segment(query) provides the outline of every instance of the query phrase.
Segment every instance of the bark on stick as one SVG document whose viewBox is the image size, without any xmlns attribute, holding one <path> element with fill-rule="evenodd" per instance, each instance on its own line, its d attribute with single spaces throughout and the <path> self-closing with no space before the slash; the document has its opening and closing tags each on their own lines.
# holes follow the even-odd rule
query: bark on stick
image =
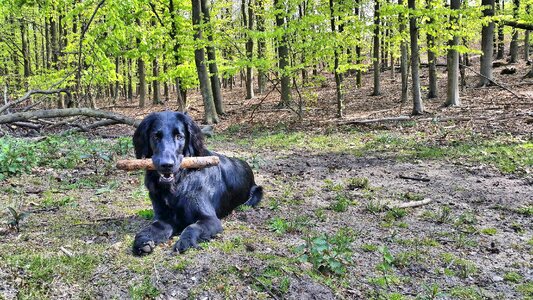
<svg viewBox="0 0 533 300">
<path fill-rule="evenodd" d="M 184 157 L 181 163 L 180 167 L 188 169 L 200 168 L 218 165 L 219 163 L 219 157 L 215 156 L 207 156 L 203 157 Z M 148 170 L 156 170 L 152 162 L 152 159 L 130 159 L 128 160 L 119 160 L 115 166 L 119 169 L 129 171 L 145 169 Z"/>
</svg>

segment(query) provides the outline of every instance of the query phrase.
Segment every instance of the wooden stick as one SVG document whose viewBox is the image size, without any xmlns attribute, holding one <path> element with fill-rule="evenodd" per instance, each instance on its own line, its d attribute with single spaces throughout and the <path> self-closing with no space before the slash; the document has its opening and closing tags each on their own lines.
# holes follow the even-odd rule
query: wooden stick
<svg viewBox="0 0 533 300">
<path fill-rule="evenodd" d="M 180 167 L 189 169 L 200 168 L 218 165 L 220 161 L 218 156 L 206 156 L 204 157 L 184 157 L 181 163 Z M 115 166 L 119 169 L 129 171 L 145 169 L 148 170 L 156 170 L 152 162 L 152 159 L 131 159 L 129 160 L 119 160 Z"/>
<path fill-rule="evenodd" d="M 387 207 L 390 208 L 407 208 L 416 207 L 428 204 L 432 202 L 432 200 L 431 198 L 427 198 L 419 201 L 415 201 L 400 203 L 395 202 L 387 204 Z"/>
</svg>

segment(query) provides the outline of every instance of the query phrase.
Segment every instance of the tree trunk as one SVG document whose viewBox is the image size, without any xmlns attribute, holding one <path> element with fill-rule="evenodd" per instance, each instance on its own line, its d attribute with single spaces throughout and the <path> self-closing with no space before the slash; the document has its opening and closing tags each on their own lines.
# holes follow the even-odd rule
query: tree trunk
<svg viewBox="0 0 533 300">
<path fill-rule="evenodd" d="M 160 83 L 158 78 L 159 76 L 159 66 L 158 59 L 154 58 L 152 62 L 152 72 L 154 79 L 152 82 L 152 90 L 153 94 L 152 103 L 156 105 L 161 104 L 160 93 Z"/>
<path fill-rule="evenodd" d="M 525 30 L 524 39 L 524 59 L 527 63 L 529 61 L 530 51 L 530 30 Z M 525 10 L 528 15 L 530 14 L 530 6 L 528 3 Z"/>
<path fill-rule="evenodd" d="M 179 53 L 180 44 L 177 35 L 177 28 L 179 20 L 177 18 L 177 9 L 174 5 L 174 0 L 169 0 L 169 11 L 172 18 L 170 34 L 171 39 L 174 43 L 173 48 L 173 54 L 176 66 L 181 64 Z M 181 84 L 179 76 L 174 79 L 175 83 L 176 89 L 178 109 L 180 111 L 185 111 L 186 107 L 186 91 Z"/>
<path fill-rule="evenodd" d="M 24 67 L 24 72 L 23 74 L 25 78 L 31 76 L 31 71 L 30 52 L 29 45 L 27 35 L 26 26 L 25 22 L 22 18 L 20 21 L 20 27 L 22 46 L 23 63 Z"/>
<path fill-rule="evenodd" d="M 361 3 L 361 0 L 355 0 L 355 2 L 354 17 L 355 15 L 359 21 L 361 16 L 361 11 L 360 7 Z M 358 68 L 356 75 L 356 86 L 357 88 L 361 88 L 362 84 L 362 70 Z M 361 47 L 358 42 L 355 49 L 356 56 L 356 60 L 357 64 L 360 64 L 362 60 L 361 57 Z M 398 0 L 401 1 L 403 0 Z"/>
<path fill-rule="evenodd" d="M 118 55 L 115 58 L 115 71 L 117 78 L 115 82 L 114 93 L 115 91 L 114 98 L 114 99 L 115 104 L 119 97 L 120 83 L 118 77 L 120 73 L 119 64 L 120 66 L 120 59 Z"/>
<path fill-rule="evenodd" d="M 400 60 L 401 82 L 401 102 L 406 103 L 408 99 L 408 60 L 409 62 L 408 53 L 408 49 L 407 42 L 403 38 L 400 45 L 401 55 Z M 406 31 L 405 18 L 405 14 L 401 13 L 399 16 L 399 24 L 400 22 L 399 30 L 402 34 Z M 398 5 L 403 5 L 404 4 L 403 0 L 398 0 Z"/>
<path fill-rule="evenodd" d="M 169 89 L 168 80 L 165 80 L 164 83 L 164 93 L 163 91 L 164 97 L 164 101 L 167 102 L 170 100 Z M 166 62 L 163 65 L 163 70 L 166 75 L 168 72 L 168 66 Z"/>
<path fill-rule="evenodd" d="M 334 42 L 338 45 L 334 51 L 334 73 L 336 85 L 337 110 L 337 117 L 342 119 L 343 115 L 344 97 L 342 88 L 343 76 L 339 72 L 339 52 L 342 53 L 342 49 L 338 43 Z M 331 27 L 332 33 L 336 34 L 337 30 L 335 22 L 335 15 L 334 0 L 329 0 L 330 13 L 330 17 Z"/>
<path fill-rule="evenodd" d="M 429 99 L 438 97 L 437 75 L 437 71 L 436 60 L 437 58 L 433 49 L 435 46 L 435 37 L 429 33 L 427 36 L 428 54 L 427 52 L 428 57 L 429 75 L 429 87 L 427 96 Z M 428 11 L 432 11 L 434 9 L 433 0 L 427 0 L 427 7 Z M 430 18 L 428 22 L 429 27 L 434 22 L 434 18 Z"/>
<path fill-rule="evenodd" d="M 478 87 L 490 85 L 493 78 L 492 73 L 492 63 L 493 43 L 492 43 L 494 31 L 494 22 L 490 22 L 490 23 L 482 27 L 482 36 L 481 47 L 483 53 L 481 57 L 480 68 L 480 80 L 478 84 Z M 488 7 L 483 10 L 483 15 L 486 17 L 492 17 L 494 14 L 494 0 L 482 0 L 482 5 Z"/>
<path fill-rule="evenodd" d="M 203 17 L 204 23 L 208 25 L 208 29 L 207 36 L 209 43 L 207 47 L 207 54 L 209 62 L 209 70 L 210 76 L 211 86 L 215 107 L 217 114 L 222 115 L 225 113 L 223 104 L 223 100 L 221 91 L 219 75 L 218 67 L 216 61 L 216 53 L 214 45 L 213 32 L 213 27 L 211 26 L 210 15 L 210 11 L 209 2 L 206 0 L 201 0 L 201 6 Z"/>
<path fill-rule="evenodd" d="M 505 48 L 504 37 L 504 23 L 502 22 L 498 22 L 498 46 L 496 59 L 503 59 L 504 55 Z M 498 0 L 496 1 L 498 8 L 499 11 L 502 12 L 504 8 L 504 0 Z"/>
<path fill-rule="evenodd" d="M 447 59 L 447 95 L 446 106 L 456 106 L 460 105 L 459 89 L 458 84 L 459 62 L 459 52 L 452 47 L 459 45 L 459 37 L 455 35 L 449 42 L 450 49 L 448 50 Z M 451 0 L 451 10 L 459 10 L 461 5 L 461 0 Z M 458 20 L 456 17 L 452 17 L 450 21 L 452 24 L 456 24 Z"/>
<path fill-rule="evenodd" d="M 418 115 L 423 114 L 424 110 L 423 108 L 420 89 L 419 66 L 418 32 L 417 21 L 416 16 L 411 14 L 409 19 L 410 31 L 411 53 L 411 61 L 412 83 L 413 108 L 412 115 Z M 416 0 L 408 0 L 409 9 L 414 11 L 416 8 Z"/>
<path fill-rule="evenodd" d="M 266 32 L 265 31 L 265 19 L 264 15 L 265 11 L 264 6 L 264 0 L 256 0 L 258 4 L 258 13 L 256 13 L 257 30 L 262 33 Z M 267 80 L 265 72 L 262 67 L 258 67 L 258 90 L 259 94 L 263 94 L 265 92 L 266 82 Z M 265 38 L 262 36 L 258 38 L 257 55 L 259 60 L 265 60 L 266 46 Z"/>
<path fill-rule="evenodd" d="M 513 32 L 512 37 L 510 44 L 510 63 L 517 63 L 518 53 L 518 37 L 519 33 L 517 28 L 513 28 Z M 513 0 L 513 17 L 516 21 L 518 18 L 518 12 L 520 0 Z"/>
<path fill-rule="evenodd" d="M 132 59 L 130 58 L 128 58 L 128 88 L 127 97 L 130 103 L 133 101 L 133 92 L 132 73 Z"/>
<path fill-rule="evenodd" d="M 210 80 L 206 65 L 204 48 L 201 46 L 196 48 L 194 52 L 197 71 L 200 84 L 200 88 L 204 104 L 204 123 L 209 124 L 218 123 L 218 117 L 214 103 Z M 194 41 L 202 40 L 203 38 L 202 30 L 200 26 L 202 22 L 201 17 L 201 0 L 192 0 L 192 18 L 194 29 Z"/>
<path fill-rule="evenodd" d="M 277 49 L 279 60 L 279 67 L 281 75 L 281 100 L 278 106 L 281 107 L 288 107 L 290 103 L 291 99 L 290 82 L 290 77 L 288 73 L 289 61 L 289 57 L 287 36 L 285 26 L 286 16 L 285 5 L 279 0 L 274 0 L 274 6 L 276 9 L 276 25 L 283 33 L 280 41 L 278 41 L 278 49 Z"/>
<path fill-rule="evenodd" d="M 254 97 L 253 82 L 253 70 L 252 66 L 253 54 L 253 39 L 248 32 L 248 38 L 245 46 L 246 50 L 247 63 L 246 72 L 246 78 L 245 82 L 246 88 L 246 99 L 251 99 Z M 253 4 L 253 0 L 249 0 L 247 9 L 248 13 L 246 13 L 246 0 L 242 0 L 242 9 L 241 7 L 243 18 L 244 26 L 247 27 L 250 32 L 253 30 L 253 7 L 252 9 Z"/>
<path fill-rule="evenodd" d="M 51 51 L 49 33 L 49 25 L 47 21 L 47 18 L 44 18 L 45 37 L 45 64 L 44 64 L 46 69 L 49 69 L 50 67 Z"/>
<path fill-rule="evenodd" d="M 146 92 L 145 71 L 145 65 L 144 60 L 140 56 L 137 61 L 137 67 L 138 71 L 139 81 L 138 85 L 139 85 L 138 91 L 139 95 L 139 107 L 143 108 L 145 105 Z M 137 17 L 136 22 L 139 27 L 141 27 L 141 20 Z M 137 37 L 136 41 L 139 48 L 141 41 L 140 37 Z"/>
<path fill-rule="evenodd" d="M 374 85 L 373 96 L 377 96 L 381 95 L 380 78 L 380 36 L 379 38 L 380 30 L 380 13 L 379 15 L 380 7 L 379 0 L 376 0 L 374 7 L 374 22 L 373 45 L 373 65 Z"/>
</svg>

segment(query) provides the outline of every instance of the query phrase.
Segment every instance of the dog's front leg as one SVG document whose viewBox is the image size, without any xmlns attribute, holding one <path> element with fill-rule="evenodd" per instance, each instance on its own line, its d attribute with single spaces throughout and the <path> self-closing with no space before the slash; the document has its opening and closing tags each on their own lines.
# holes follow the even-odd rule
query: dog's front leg
<svg viewBox="0 0 533 300">
<path fill-rule="evenodd" d="M 199 242 L 211 240 L 210 239 L 214 236 L 222 231 L 222 227 L 221 222 L 216 216 L 202 219 L 193 224 L 186 227 L 181 234 L 179 239 L 174 246 L 174 250 L 181 253 L 192 247 L 193 248 L 197 248 Z"/>
<path fill-rule="evenodd" d="M 173 233 L 173 229 L 171 225 L 167 223 L 160 220 L 157 220 L 137 233 L 134 240 L 133 249 L 134 254 L 139 255 L 151 253 L 157 244 L 167 241 L 171 237 Z"/>
</svg>

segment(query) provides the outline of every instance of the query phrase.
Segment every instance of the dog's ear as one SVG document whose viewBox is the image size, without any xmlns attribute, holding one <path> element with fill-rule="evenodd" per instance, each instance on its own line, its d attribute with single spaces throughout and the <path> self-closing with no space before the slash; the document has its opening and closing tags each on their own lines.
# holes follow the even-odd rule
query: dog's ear
<svg viewBox="0 0 533 300">
<path fill-rule="evenodd" d="M 153 114 L 148 116 L 140 123 L 135 132 L 133 136 L 133 142 L 135 154 L 137 159 L 146 158 L 150 158 L 153 153 L 150 144 L 149 136 L 153 121 L 155 120 L 155 116 Z"/>
<path fill-rule="evenodd" d="M 203 138 L 203 134 L 197 124 L 187 115 L 182 113 L 177 113 L 179 114 L 178 119 L 182 120 L 185 126 L 186 130 L 186 144 L 184 150 L 184 156 L 189 157 L 199 156 L 203 156 L 205 153 L 204 143 Z"/>
</svg>

